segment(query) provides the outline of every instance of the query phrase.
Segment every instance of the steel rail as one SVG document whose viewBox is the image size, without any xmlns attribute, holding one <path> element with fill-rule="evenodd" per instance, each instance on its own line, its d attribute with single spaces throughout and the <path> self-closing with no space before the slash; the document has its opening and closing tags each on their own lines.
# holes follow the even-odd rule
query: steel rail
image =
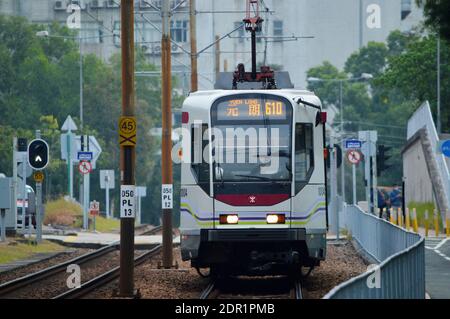
<svg viewBox="0 0 450 319">
<path fill-rule="evenodd" d="M 212 280 L 208 285 L 202 292 L 200 295 L 199 299 L 204 300 L 209 299 L 210 295 L 211 297 L 212 292 L 216 290 L 217 288 L 216 281 L 214 280 Z"/>
<path fill-rule="evenodd" d="M 303 299 L 303 297 L 301 281 L 300 279 L 296 279 L 294 283 L 294 289 L 293 287 L 294 293 L 294 295 L 295 299 L 299 300 Z"/>
<path fill-rule="evenodd" d="M 44 269 L 28 275 L 15 279 L 0 285 L 0 296 L 5 295 L 21 288 L 25 286 L 45 279 L 61 272 L 65 271 L 69 265 L 74 264 L 83 264 L 95 259 L 99 258 L 105 255 L 118 249 L 118 243 L 114 243 L 107 246 L 101 248 L 94 251 L 53 266 Z"/>
<path fill-rule="evenodd" d="M 84 296 L 89 293 L 95 289 L 103 286 L 110 282 L 119 277 L 120 273 L 120 265 L 84 283 L 78 288 L 73 289 L 65 292 L 53 298 L 54 299 L 76 299 Z M 134 267 L 138 266 L 148 259 L 160 252 L 162 245 L 158 245 L 146 253 L 139 256 L 134 259 Z"/>
</svg>

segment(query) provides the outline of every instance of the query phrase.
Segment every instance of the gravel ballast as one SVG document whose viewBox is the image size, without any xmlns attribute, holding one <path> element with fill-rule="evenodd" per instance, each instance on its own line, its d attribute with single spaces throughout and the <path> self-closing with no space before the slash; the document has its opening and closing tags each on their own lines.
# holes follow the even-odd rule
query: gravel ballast
<svg viewBox="0 0 450 319">
<path fill-rule="evenodd" d="M 179 269 L 166 270 L 158 269 L 158 263 L 161 259 L 160 255 L 156 256 L 144 264 L 135 269 L 135 289 L 139 289 L 143 299 L 197 299 L 210 281 L 208 278 L 203 278 L 198 275 L 195 269 L 190 267 L 190 262 L 181 262 L 179 247 L 174 250 L 174 260 L 179 264 Z M 315 268 L 311 274 L 303 283 L 303 297 L 306 299 L 314 299 L 321 298 L 335 286 L 345 281 L 366 271 L 367 266 L 363 259 L 359 256 L 351 244 L 344 241 L 337 244 L 332 243 L 328 245 L 327 258 L 319 267 Z M 113 293 L 118 287 L 118 282 L 116 281 L 89 294 L 86 298 L 99 299 L 107 299 L 112 298 Z"/>
</svg>

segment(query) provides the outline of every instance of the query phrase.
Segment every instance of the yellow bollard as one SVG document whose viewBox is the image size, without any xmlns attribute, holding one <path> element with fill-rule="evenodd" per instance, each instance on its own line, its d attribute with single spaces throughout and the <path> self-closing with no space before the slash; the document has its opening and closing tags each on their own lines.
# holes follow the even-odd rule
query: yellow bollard
<svg viewBox="0 0 450 319">
<path fill-rule="evenodd" d="M 428 237 L 429 225 L 429 213 L 427 209 L 425 212 L 425 218 L 424 222 L 425 230 L 425 236 Z"/>
<path fill-rule="evenodd" d="M 406 230 L 409 231 L 410 231 L 410 213 L 409 208 L 406 208 L 406 212 L 405 216 L 406 220 L 405 219 Z"/>
<path fill-rule="evenodd" d="M 399 227 L 403 227 L 403 220 L 402 209 L 400 208 L 399 207 L 397 211 L 398 217 L 398 225 Z"/>
<path fill-rule="evenodd" d="M 395 225 L 396 223 L 396 217 L 395 217 L 393 208 L 390 208 L 390 222 Z"/>
<path fill-rule="evenodd" d="M 439 237 L 439 223 L 437 210 L 435 208 L 434 213 L 434 220 L 435 232 L 435 236 L 438 237 Z"/>
<path fill-rule="evenodd" d="M 447 218 L 446 221 L 446 236 L 449 237 L 450 237 L 450 218 Z"/>
<path fill-rule="evenodd" d="M 415 233 L 418 233 L 418 228 L 417 213 L 416 208 L 413 208 L 413 228 Z"/>
</svg>

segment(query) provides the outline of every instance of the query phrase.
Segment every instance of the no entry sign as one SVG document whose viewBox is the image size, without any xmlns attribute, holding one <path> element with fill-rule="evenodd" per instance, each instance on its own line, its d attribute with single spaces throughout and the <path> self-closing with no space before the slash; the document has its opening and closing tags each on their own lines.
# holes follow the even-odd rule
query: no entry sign
<svg viewBox="0 0 450 319">
<path fill-rule="evenodd" d="M 90 162 L 86 161 L 81 161 L 79 164 L 78 168 L 80 173 L 84 175 L 88 174 L 92 172 L 92 164 Z"/>
<path fill-rule="evenodd" d="M 356 165 L 361 161 L 362 157 L 360 152 L 356 150 L 351 150 L 347 152 L 347 158 L 350 163 L 354 165 Z"/>
</svg>

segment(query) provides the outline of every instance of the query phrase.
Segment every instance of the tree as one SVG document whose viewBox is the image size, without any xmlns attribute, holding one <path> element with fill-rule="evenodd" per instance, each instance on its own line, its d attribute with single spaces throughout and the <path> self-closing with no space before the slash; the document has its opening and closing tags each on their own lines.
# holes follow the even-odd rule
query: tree
<svg viewBox="0 0 450 319">
<path fill-rule="evenodd" d="M 440 35 L 450 41 L 450 1 L 446 0 L 416 0 L 418 5 L 424 8 L 424 13 L 426 17 L 426 24 L 433 29 L 440 33 Z"/>
<path fill-rule="evenodd" d="M 69 114 L 79 122 L 79 52 L 73 32 L 56 24 L 45 27 L 28 23 L 25 19 L 16 17 L 7 17 L 0 15 L 0 133 L 5 143 L 0 143 L 0 171 L 8 175 L 12 175 L 12 137 L 17 136 L 33 139 L 36 129 L 40 129 L 43 138 L 50 144 L 50 164 L 46 169 L 46 178 L 44 182 L 44 194 L 46 198 L 52 198 L 67 194 L 67 164 L 60 159 L 60 126 Z M 99 169 L 117 169 L 119 165 L 119 150 L 117 130 L 117 122 L 121 112 L 121 64 L 120 55 L 115 55 L 108 64 L 93 55 L 84 55 L 83 59 L 84 71 L 84 124 L 83 131 L 76 134 L 95 135 L 103 150 L 102 154 L 97 163 L 97 168 L 91 176 L 91 198 L 100 201 L 104 208 L 104 193 L 99 186 Z M 136 106 L 138 123 L 137 170 L 137 184 L 161 191 L 159 171 L 155 164 L 161 161 L 158 157 L 159 140 L 149 134 L 151 128 L 161 122 L 161 99 L 160 78 L 136 78 Z M 158 222 L 160 211 L 160 200 L 154 200 L 144 207 L 149 220 Z M 136 69 L 146 71 L 156 71 L 156 67 L 148 63 L 142 51 L 137 48 L 136 55 Z M 54 36 L 64 37 L 37 38 L 36 31 L 47 29 Z M 174 104 L 178 105 L 182 98 L 174 94 Z M 112 194 L 112 199 L 118 204 L 118 192 Z M 75 169 L 75 186 L 80 178 Z M 78 196 L 78 187 L 74 187 L 75 195 Z M 119 184 L 119 173 L 115 185 Z"/>
<path fill-rule="evenodd" d="M 350 73 L 355 77 L 360 77 L 364 73 L 368 73 L 374 76 L 378 76 L 383 70 L 385 66 L 388 53 L 388 49 L 384 43 L 370 42 L 369 41 L 368 45 L 362 48 L 358 51 L 352 54 L 346 61 L 344 69 L 346 73 Z"/>
</svg>

